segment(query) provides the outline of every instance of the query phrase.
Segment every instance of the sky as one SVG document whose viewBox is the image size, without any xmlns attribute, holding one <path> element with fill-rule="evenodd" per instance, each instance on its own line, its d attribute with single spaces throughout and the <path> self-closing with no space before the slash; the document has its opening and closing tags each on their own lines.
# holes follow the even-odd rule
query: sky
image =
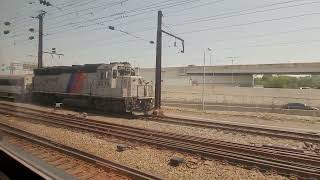
<svg viewBox="0 0 320 180">
<path fill-rule="evenodd" d="M 320 14 L 320 0 L 213 0 L 60 0 L 53 0 L 49 1 L 53 6 L 43 6 L 36 0 L 0 0 L 0 62 L 6 64 L 13 62 L 36 62 L 37 57 L 38 19 L 34 18 L 42 10 L 46 11 L 44 19 L 44 51 L 51 51 L 51 48 L 56 48 L 57 53 L 61 53 L 65 56 L 52 56 L 44 53 L 44 66 L 81 64 L 106 63 L 117 61 L 128 61 L 138 67 L 155 67 L 155 44 L 150 44 L 149 41 L 156 41 L 157 11 L 162 9 L 163 15 L 163 29 L 185 40 L 185 53 L 181 53 L 182 48 L 180 41 L 164 34 L 162 48 L 162 62 L 163 66 L 203 65 L 205 53 L 206 65 L 226 65 L 231 64 L 233 59 L 235 64 L 263 64 L 278 63 L 319 62 L 320 28 L 319 20 Z M 114 26 L 116 31 L 109 30 L 108 26 Z M 10 34 L 4 35 L 4 30 L 10 30 Z M 3 25 L 6 21 L 11 22 L 10 26 Z M 35 40 L 28 40 L 28 36 L 34 36 Z M 28 31 L 29 28 L 34 28 L 35 32 Z"/>
</svg>

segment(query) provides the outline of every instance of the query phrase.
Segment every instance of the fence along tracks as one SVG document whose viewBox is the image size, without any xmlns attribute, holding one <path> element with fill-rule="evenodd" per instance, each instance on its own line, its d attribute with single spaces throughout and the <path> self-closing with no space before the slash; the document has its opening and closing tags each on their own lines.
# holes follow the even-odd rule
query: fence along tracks
<svg viewBox="0 0 320 180">
<path fill-rule="evenodd" d="M 288 130 L 281 129 L 268 127 L 264 127 L 251 124 L 243 124 L 230 122 L 202 120 L 198 119 L 189 119 L 180 117 L 162 116 L 151 116 L 149 117 L 143 117 L 140 119 L 147 119 L 153 121 L 165 123 L 178 124 L 187 126 L 198 127 L 209 128 L 220 129 L 224 130 L 241 132 L 246 133 L 262 135 L 266 136 L 283 138 L 288 139 L 299 140 L 303 141 L 308 142 L 320 143 L 320 133 L 312 132 L 303 132 Z"/>
<path fill-rule="evenodd" d="M 174 134 L 149 130 L 111 123 L 103 122 L 90 119 L 81 119 L 59 114 L 37 110 L 32 110 L 27 108 L 17 107 L 0 106 L 0 113 L 42 122 L 75 129 L 106 135 L 147 144 L 155 145 L 201 155 L 204 157 L 226 160 L 230 162 L 242 164 L 249 166 L 258 167 L 265 170 L 275 170 L 279 172 L 279 174 L 300 176 L 302 178 L 311 178 L 320 179 L 320 156 L 316 154 L 306 154 L 303 152 L 285 149 L 270 147 L 260 147 L 241 144 L 222 141 L 198 137 Z"/>
<path fill-rule="evenodd" d="M 104 159 L 82 151 L 66 146 L 38 136 L 29 133 L 12 127 L 8 126 L 1 122 L 0 125 L 0 131 L 18 138 L 23 139 L 35 144 L 46 147 L 78 159 L 91 163 L 100 168 L 104 169 L 113 174 L 112 176 L 116 178 L 127 179 L 132 179 L 155 180 L 160 180 L 161 178 L 120 164 Z M 92 176 L 90 177 L 90 173 L 86 168 L 84 173 L 80 171 L 75 173 L 75 177 L 82 178 L 95 178 Z M 63 165 L 61 164 L 67 160 L 59 159 L 60 164 L 58 163 L 57 165 Z M 90 172 L 93 174 L 99 175 L 99 172 Z M 47 156 L 51 154 L 50 153 L 45 155 Z M 40 156 L 41 154 L 43 158 L 43 153 L 42 155 L 40 151 Z M 49 156 L 44 158 L 50 158 Z M 71 167 L 66 167 L 69 168 Z M 93 171 L 95 170 L 90 170 Z"/>
</svg>

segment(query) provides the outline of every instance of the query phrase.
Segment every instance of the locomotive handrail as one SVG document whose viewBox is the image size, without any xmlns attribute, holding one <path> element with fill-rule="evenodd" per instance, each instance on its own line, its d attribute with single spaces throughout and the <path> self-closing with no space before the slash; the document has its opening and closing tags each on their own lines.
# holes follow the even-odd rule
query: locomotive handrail
<svg viewBox="0 0 320 180">
<path fill-rule="evenodd" d="M 145 84 L 143 85 L 137 85 L 137 97 L 139 97 L 139 87 L 145 87 L 143 88 L 144 92 L 144 97 L 149 96 L 148 90 L 150 86 L 151 87 L 153 86 L 149 84 Z"/>
</svg>

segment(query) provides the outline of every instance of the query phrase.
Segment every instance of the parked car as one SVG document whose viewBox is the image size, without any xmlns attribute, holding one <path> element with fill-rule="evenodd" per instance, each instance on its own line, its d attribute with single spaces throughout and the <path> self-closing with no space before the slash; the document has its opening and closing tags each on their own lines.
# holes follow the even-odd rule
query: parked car
<svg viewBox="0 0 320 180">
<path fill-rule="evenodd" d="M 308 110 L 319 110 L 319 109 L 315 107 L 307 106 L 306 104 L 300 103 L 290 103 L 286 104 L 282 107 L 285 109 L 293 109 Z"/>
</svg>

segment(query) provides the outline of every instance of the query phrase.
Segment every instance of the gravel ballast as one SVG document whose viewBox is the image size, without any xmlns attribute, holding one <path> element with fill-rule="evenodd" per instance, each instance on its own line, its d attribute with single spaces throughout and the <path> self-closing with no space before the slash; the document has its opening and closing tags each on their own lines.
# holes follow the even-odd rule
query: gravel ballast
<svg viewBox="0 0 320 180">
<path fill-rule="evenodd" d="M 0 116 L 1 120 L 6 122 L 6 124 L 55 141 L 107 159 L 133 167 L 162 177 L 166 179 L 288 179 L 284 177 L 274 174 L 266 173 L 264 174 L 256 170 L 250 170 L 239 167 L 218 161 L 210 160 L 203 160 L 199 157 L 169 150 L 127 142 L 116 139 L 98 136 L 91 133 L 81 132 L 34 123 L 16 118 L 12 117 Z M 183 157 L 187 162 L 177 167 L 172 167 L 167 164 L 172 157 Z M 119 144 L 129 144 L 129 149 L 122 152 L 117 152 L 115 147 Z"/>
<path fill-rule="evenodd" d="M 319 131 L 320 127 L 320 117 L 289 115 L 272 113 L 254 112 L 247 112 L 225 111 L 220 111 L 208 110 L 204 112 L 203 111 L 189 108 L 165 107 L 163 109 L 167 115 L 181 115 L 185 116 L 202 118 L 215 120 L 222 121 L 228 121 L 240 123 L 250 123 L 260 125 L 273 126 L 281 128 L 285 128 L 302 129 L 313 131 Z"/>
<path fill-rule="evenodd" d="M 101 116 L 95 116 L 89 114 L 88 118 L 97 120 L 102 121 L 108 122 L 135 127 L 153 130 L 165 132 L 177 133 L 178 134 L 188 135 L 207 138 L 220 140 L 257 146 L 266 145 L 270 145 L 288 148 L 301 149 L 305 148 L 304 142 L 294 140 L 284 139 L 274 137 L 270 137 L 258 135 L 239 132 L 230 131 L 197 127 L 193 127 L 164 123 L 138 119 L 133 119 L 113 118 Z M 42 107 L 34 105 L 28 105 L 24 104 L 14 103 L 16 105 L 27 106 L 32 108 L 50 111 L 53 111 L 52 108 Z M 67 114 L 77 116 L 82 116 L 79 113 L 67 110 L 59 110 L 55 113 Z M 171 110 L 170 113 L 173 114 L 180 114 L 172 112 L 179 112 L 175 110 Z M 238 119 L 242 119 L 241 115 Z M 183 110 L 182 113 L 186 113 Z M 315 145 L 319 147 L 319 145 Z"/>
<path fill-rule="evenodd" d="M 83 161 L 57 151 L 51 149 L 46 147 L 31 143 L 28 141 L 20 139 L 15 137 L 7 136 L 6 141 L 10 144 L 14 145 L 24 151 L 29 153 L 47 163 L 50 165 L 62 170 L 76 178 L 83 179 L 101 180 L 105 179 L 112 180 L 125 180 L 129 179 L 128 177 L 121 175 L 116 171 L 108 169 L 103 169 L 94 165 L 94 164 Z M 67 162 L 62 164 L 61 165 L 61 161 Z"/>
</svg>

